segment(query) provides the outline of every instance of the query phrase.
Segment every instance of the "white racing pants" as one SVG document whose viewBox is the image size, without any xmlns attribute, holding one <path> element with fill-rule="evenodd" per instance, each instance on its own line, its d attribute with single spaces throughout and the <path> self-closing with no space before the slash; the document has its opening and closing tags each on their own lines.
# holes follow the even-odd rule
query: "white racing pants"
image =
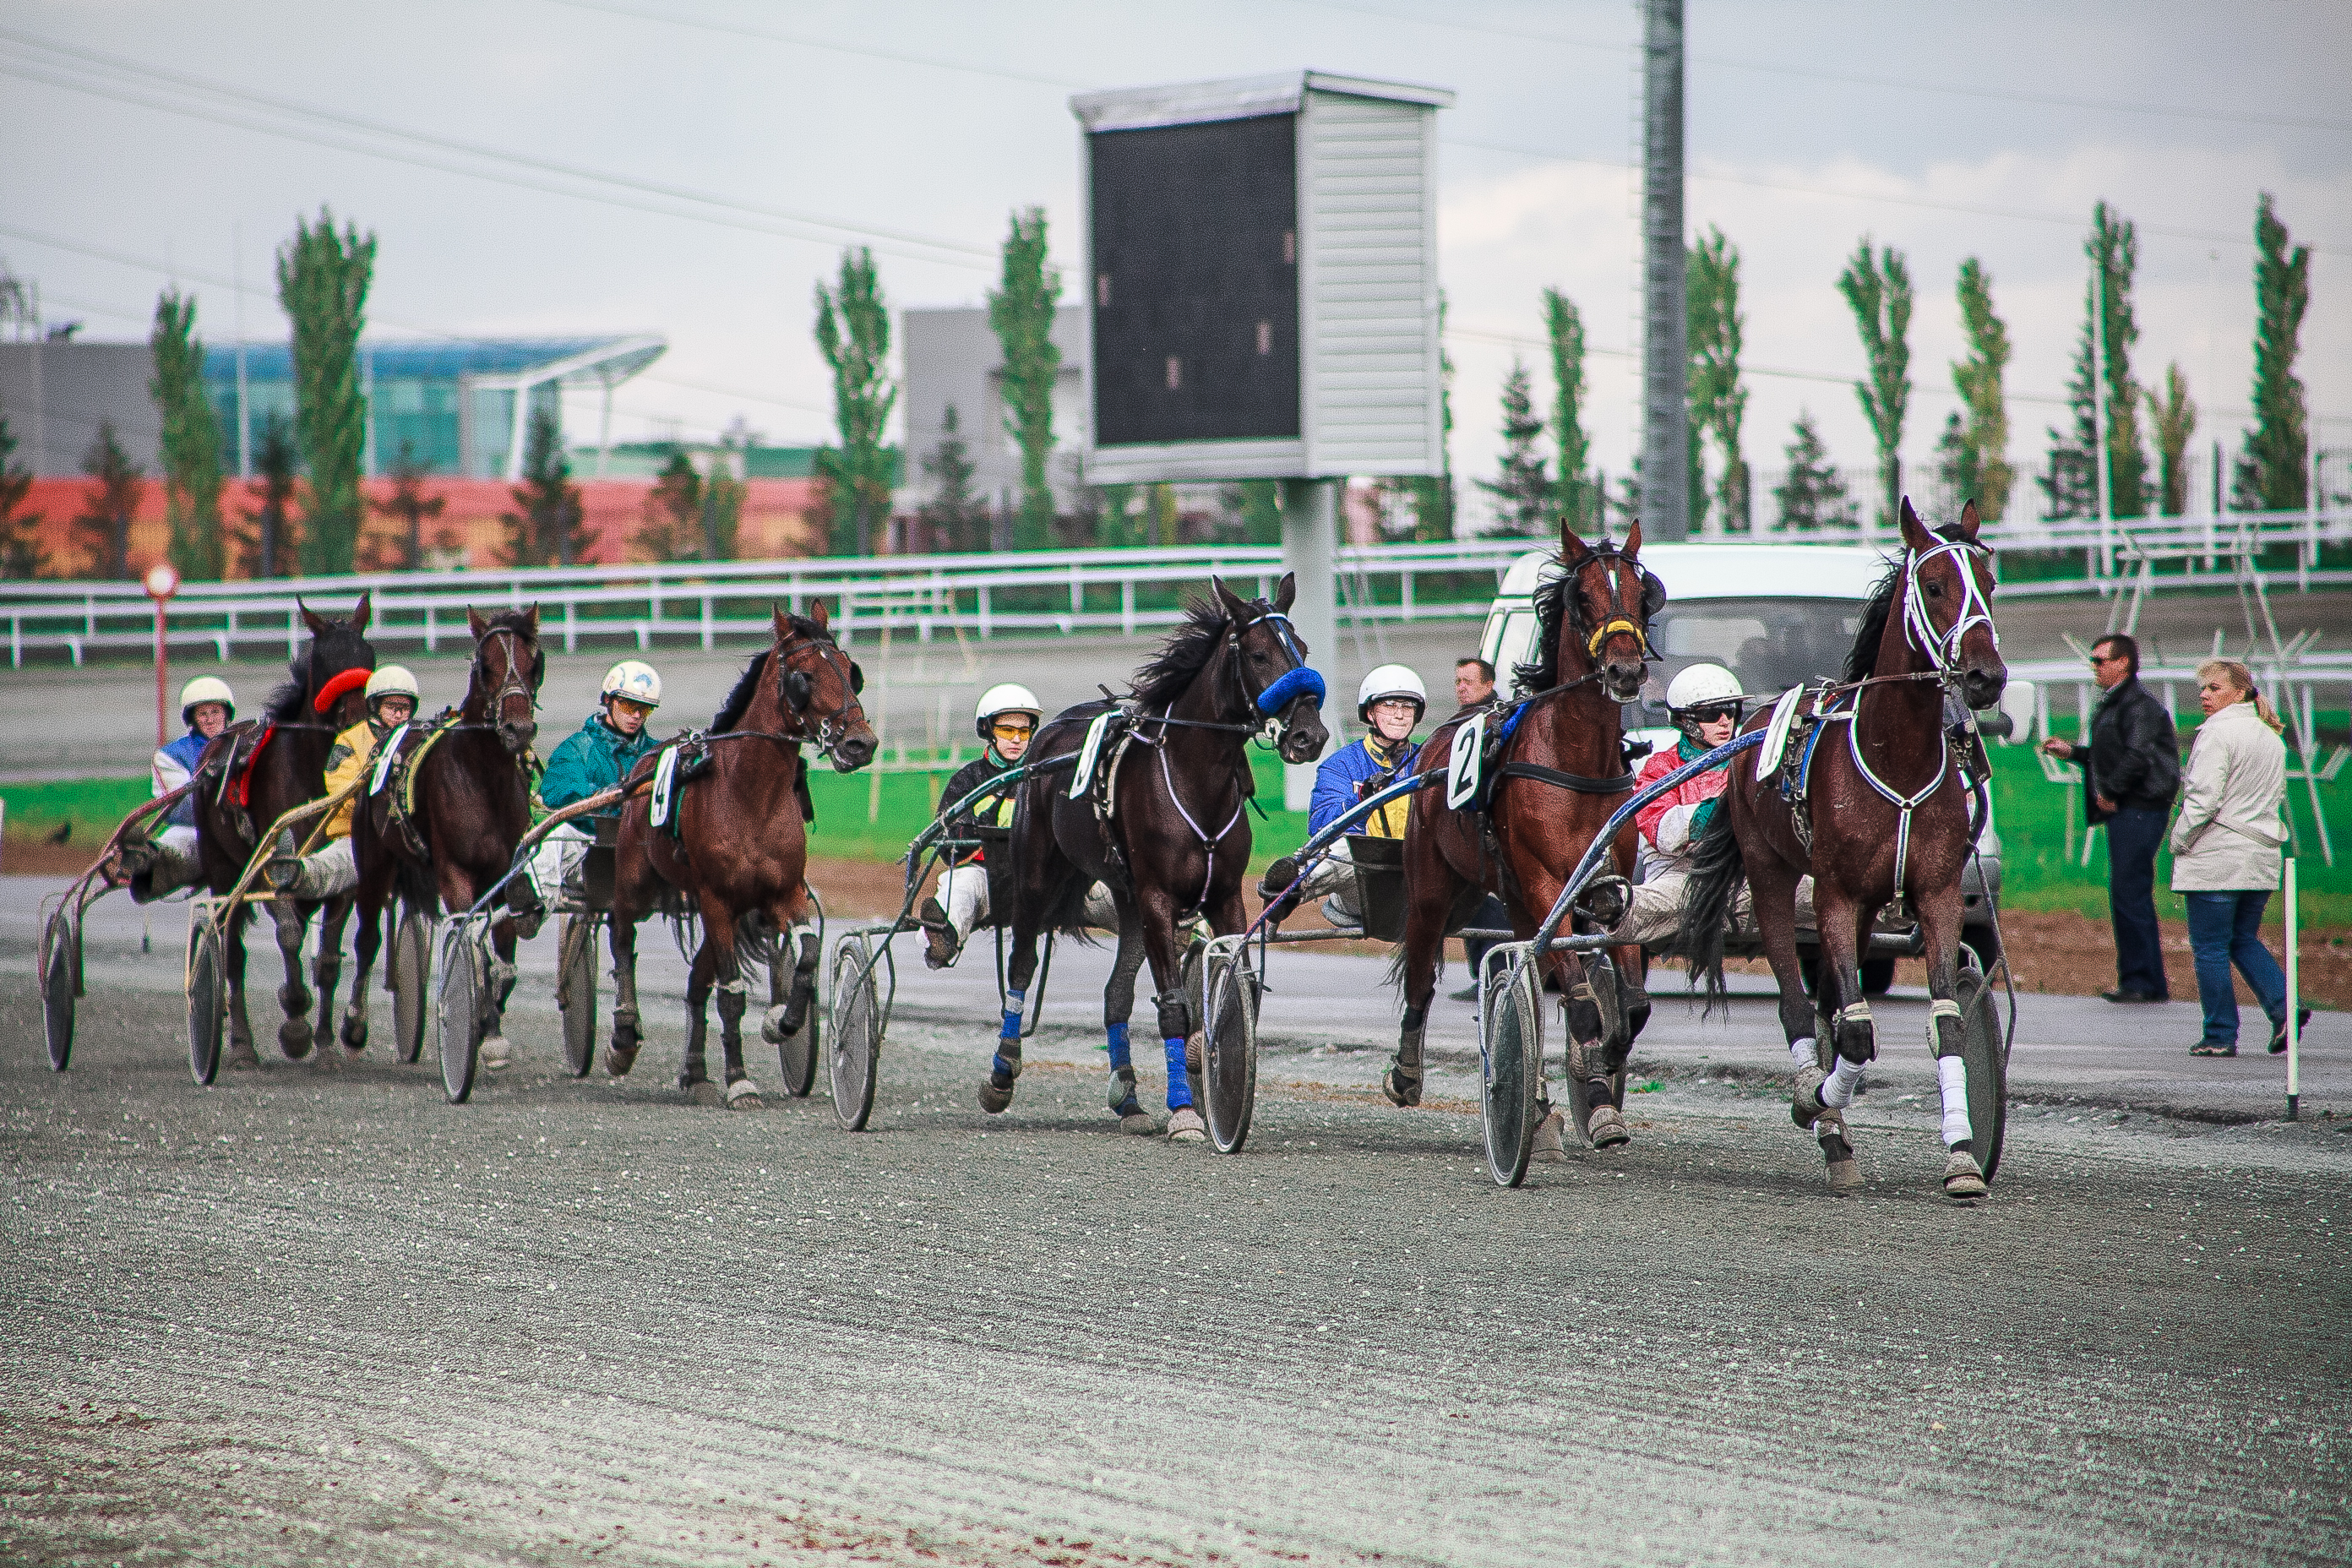
<svg viewBox="0 0 2352 1568">
<path fill-rule="evenodd" d="M 942 868 L 935 895 L 945 910 L 960 948 L 991 912 L 985 864 L 976 861 Z M 1089 926 L 1108 931 L 1118 930 L 1117 910 L 1106 888 L 1097 882 L 1089 889 L 1085 904 L 1085 920 Z"/>
<path fill-rule="evenodd" d="M 198 829 L 193 826 L 173 826 L 152 837 L 148 869 L 131 877 L 130 885 L 134 902 L 144 904 L 201 880 L 201 860 L 198 847 Z"/>
<path fill-rule="evenodd" d="M 299 900 L 320 900 L 348 893 L 356 887 L 358 874 L 351 838 L 339 837 L 299 862 L 299 871 L 292 885 L 285 890 L 287 896 Z"/>
<path fill-rule="evenodd" d="M 1689 872 L 1677 869 L 1660 872 L 1632 889 L 1632 904 L 1627 916 L 1609 934 L 1624 943 L 1649 945 L 1665 942 L 1675 936 L 1680 925 L 1683 900 Z M 1802 928 L 1815 925 L 1812 878 L 1801 878 L 1795 894 L 1796 922 Z M 1752 921 L 1752 899 L 1749 888 L 1743 881 L 1730 915 L 1734 921 L 1745 925 Z"/>
<path fill-rule="evenodd" d="M 1353 835 L 1338 840 L 1306 875 L 1299 902 L 1317 898 L 1324 899 L 1323 913 L 1333 924 L 1352 926 L 1361 924 L 1358 886 L 1350 847 Z"/>
<path fill-rule="evenodd" d="M 558 901 L 567 884 L 579 882 L 587 850 L 593 843 L 593 832 L 572 822 L 553 828 L 532 852 L 526 874 L 538 892 L 541 904 L 551 909 Z"/>
</svg>

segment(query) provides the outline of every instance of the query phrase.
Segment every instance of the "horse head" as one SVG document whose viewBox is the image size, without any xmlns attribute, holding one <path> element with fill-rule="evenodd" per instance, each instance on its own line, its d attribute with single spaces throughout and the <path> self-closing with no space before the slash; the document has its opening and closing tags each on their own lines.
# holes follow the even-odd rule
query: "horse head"
<svg viewBox="0 0 2352 1568">
<path fill-rule="evenodd" d="M 862 706 L 863 672 L 834 639 L 823 601 L 818 601 L 809 617 L 794 616 L 778 608 L 773 616 L 777 643 L 774 652 L 777 699 L 796 736 L 813 742 L 839 773 L 852 772 L 871 763 L 880 745 Z"/>
<path fill-rule="evenodd" d="M 1321 677 L 1307 662 L 1308 649 L 1286 615 L 1296 598 L 1295 574 L 1284 574 L 1272 605 L 1264 600 L 1244 600 L 1213 576 L 1213 584 L 1227 620 L 1227 641 L 1233 668 L 1254 716 L 1280 722 L 1276 752 L 1287 764 L 1304 763 L 1318 757 L 1329 739 L 1319 712 L 1326 688 Z"/>
<path fill-rule="evenodd" d="M 466 704 L 470 719 L 492 724 L 505 751 L 520 760 L 530 752 L 536 732 L 537 694 L 544 675 L 545 657 L 538 640 L 539 609 L 535 603 L 528 611 L 509 611 L 487 617 L 468 607 L 468 621 L 476 644 Z"/>
<path fill-rule="evenodd" d="M 1991 566 L 1992 549 L 1979 540 L 1979 515 L 1974 500 L 1966 504 L 1958 526 L 1932 532 L 1924 525 L 1906 496 L 1901 508 L 1902 532 L 1908 552 L 1903 590 L 1906 635 L 1910 645 L 1954 684 L 1969 708 L 1979 710 L 1995 706 L 2006 684 L 2007 674 L 1990 604 L 1995 585 Z"/>
<path fill-rule="evenodd" d="M 1597 671 L 1608 697 L 1621 704 L 1637 700 L 1646 676 L 1644 659 L 1650 652 L 1649 626 L 1666 600 L 1664 584 L 1640 565 L 1641 529 L 1637 521 L 1622 546 L 1607 540 L 1598 548 L 1587 545 L 1563 518 L 1560 561 L 1566 578 L 1566 614 L 1560 617 L 1557 667 L 1563 677 L 1580 665 Z"/>
<path fill-rule="evenodd" d="M 298 595 L 297 606 L 312 637 L 303 663 L 295 672 L 316 710 L 316 699 L 346 671 L 373 671 L 376 665 L 376 652 L 363 636 L 372 616 L 371 595 L 363 593 L 349 620 L 338 620 L 310 610 Z M 346 683 L 346 689 L 331 700 L 324 711 L 327 721 L 339 731 L 361 721 L 364 714 L 363 681 Z"/>
</svg>

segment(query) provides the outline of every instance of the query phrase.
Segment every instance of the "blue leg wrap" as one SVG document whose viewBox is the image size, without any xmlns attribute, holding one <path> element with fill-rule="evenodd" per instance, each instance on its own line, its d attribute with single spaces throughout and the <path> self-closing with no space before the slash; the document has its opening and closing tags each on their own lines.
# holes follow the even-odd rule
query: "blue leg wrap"
<svg viewBox="0 0 2352 1568">
<path fill-rule="evenodd" d="M 1023 1016 L 1025 1009 L 1025 992 L 1020 989 L 1007 989 L 1007 1005 L 1003 1014 L 1000 1038 L 1003 1040 L 1016 1040 L 1020 1038 Z"/>
<path fill-rule="evenodd" d="M 1000 1053 L 992 1058 L 992 1072 L 993 1078 L 1003 1082 L 1009 1082 L 1017 1076 L 1018 1068 L 1015 1063 Z"/>
<path fill-rule="evenodd" d="M 1129 1034 L 1129 1023 L 1125 1020 L 1108 1025 L 1107 1030 L 1109 1064 L 1114 1072 L 1132 1065 Z"/>
<path fill-rule="evenodd" d="M 1168 1079 L 1167 1106 L 1171 1110 L 1192 1106 L 1192 1100 L 1186 1068 L 1186 1040 L 1183 1036 L 1168 1037 L 1164 1042 Z"/>
</svg>

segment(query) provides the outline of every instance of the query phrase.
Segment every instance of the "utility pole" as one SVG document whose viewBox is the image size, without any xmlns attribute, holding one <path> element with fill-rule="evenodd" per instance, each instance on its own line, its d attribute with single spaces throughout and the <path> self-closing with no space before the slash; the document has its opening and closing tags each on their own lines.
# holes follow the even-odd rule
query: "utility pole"
<svg viewBox="0 0 2352 1568">
<path fill-rule="evenodd" d="M 1335 581 L 1339 493 L 1343 479 L 1295 479 L 1284 481 L 1281 529 L 1284 570 L 1295 575 L 1297 594 L 1290 616 L 1307 647 L 1311 663 L 1335 679 L 1340 667 Z M 1311 802 L 1316 763 L 1286 764 L 1285 809 L 1303 812 Z M 1328 695 L 1323 709 L 1336 733 L 1336 716 L 1353 710 L 1337 697 Z"/>
<path fill-rule="evenodd" d="M 1689 522 L 1686 268 L 1684 214 L 1684 8 L 1682 0 L 1643 0 L 1644 110 L 1644 409 L 1640 514 L 1645 541 L 1678 542 L 1686 539 Z"/>
</svg>

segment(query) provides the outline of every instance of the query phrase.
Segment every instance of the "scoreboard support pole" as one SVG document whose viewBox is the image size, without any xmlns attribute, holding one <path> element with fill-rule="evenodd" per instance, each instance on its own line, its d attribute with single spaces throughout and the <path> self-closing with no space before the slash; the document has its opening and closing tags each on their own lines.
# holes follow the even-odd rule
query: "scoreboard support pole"
<svg viewBox="0 0 2352 1568">
<path fill-rule="evenodd" d="M 1308 646 L 1310 660 L 1336 683 L 1339 648 L 1336 593 L 1337 521 L 1340 479 L 1293 479 L 1284 481 L 1282 517 L 1283 566 L 1296 577 L 1297 596 L 1289 616 Z M 1317 763 L 1285 765 L 1285 807 L 1304 812 L 1309 805 Z M 1341 720 L 1352 719 L 1352 710 L 1336 686 L 1325 701 L 1324 717 L 1337 742 Z"/>
</svg>

